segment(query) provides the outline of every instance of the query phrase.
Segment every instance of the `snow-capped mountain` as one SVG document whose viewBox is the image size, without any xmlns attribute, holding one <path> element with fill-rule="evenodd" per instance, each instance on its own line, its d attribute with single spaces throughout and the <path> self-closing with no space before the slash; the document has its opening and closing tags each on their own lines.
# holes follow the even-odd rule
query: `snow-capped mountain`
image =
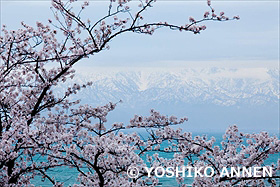
<svg viewBox="0 0 280 187">
<path fill-rule="evenodd" d="M 269 103 L 277 104 L 279 101 L 279 68 L 272 69 L 264 68 L 239 68 L 235 69 L 231 68 L 188 68 L 166 69 L 155 68 L 125 69 L 112 69 L 98 68 L 96 69 L 79 70 L 74 79 L 67 83 L 70 85 L 74 82 L 82 84 L 89 81 L 93 81 L 93 85 L 80 92 L 76 97 L 81 98 L 92 104 L 97 104 L 106 103 L 110 101 L 115 102 L 123 100 L 125 104 L 132 106 L 137 105 L 147 105 L 152 103 L 159 104 L 183 103 L 200 104 L 212 104 L 225 106 L 242 105 L 261 105 Z"/>
</svg>

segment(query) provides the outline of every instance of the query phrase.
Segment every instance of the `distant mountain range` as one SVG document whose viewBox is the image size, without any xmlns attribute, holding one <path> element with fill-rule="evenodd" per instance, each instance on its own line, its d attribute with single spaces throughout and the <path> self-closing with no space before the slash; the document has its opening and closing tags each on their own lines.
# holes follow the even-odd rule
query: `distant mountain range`
<svg viewBox="0 0 280 187">
<path fill-rule="evenodd" d="M 134 106 L 135 105 L 145 105 L 153 103 L 158 104 L 182 103 L 193 104 L 212 104 L 224 106 L 243 105 L 261 105 L 269 103 L 277 104 L 279 101 L 279 69 L 255 68 L 240 68 L 236 69 L 228 68 L 198 68 L 166 69 L 147 68 L 137 69 L 110 69 L 108 70 L 100 68 L 85 72 L 80 71 L 76 74 L 75 78 L 68 83 L 69 85 L 75 82 L 83 84 L 88 81 L 92 81 L 93 85 L 80 92 L 76 97 L 91 103 L 106 103 L 110 101 L 115 102 L 123 99 L 124 105 Z"/>
<path fill-rule="evenodd" d="M 134 69 L 124 68 L 121 69 L 89 68 L 83 70 L 79 70 L 73 80 L 67 82 L 58 88 L 59 93 L 74 82 L 83 84 L 89 81 L 94 82 L 92 86 L 80 91 L 74 98 L 81 99 L 83 104 L 89 104 L 94 107 L 121 100 L 123 101 L 108 117 L 108 123 L 118 122 L 122 121 L 128 123 L 130 118 L 135 114 L 148 115 L 151 107 L 165 115 L 175 115 L 179 117 L 188 116 L 190 121 L 183 128 L 187 130 L 209 132 L 223 132 L 229 125 L 236 124 L 243 130 L 248 132 L 262 130 L 268 130 L 272 132 L 278 132 L 279 126 L 279 69 L 257 68 L 240 68 L 236 69 L 228 68 L 179 68 L 175 69 L 145 68 Z"/>
</svg>

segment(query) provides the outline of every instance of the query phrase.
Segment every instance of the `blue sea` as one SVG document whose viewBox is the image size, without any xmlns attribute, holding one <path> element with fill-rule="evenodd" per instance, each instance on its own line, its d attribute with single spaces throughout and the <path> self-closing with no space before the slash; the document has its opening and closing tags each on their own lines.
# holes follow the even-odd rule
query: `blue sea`
<svg viewBox="0 0 280 187">
<path fill-rule="evenodd" d="M 56 181 L 63 182 L 65 186 L 70 186 L 74 184 L 75 184 L 78 173 L 74 168 L 62 167 L 57 169 L 49 171 L 48 174 L 55 177 Z M 177 185 L 177 183 L 174 176 L 171 178 L 163 177 L 158 179 L 161 181 L 159 186 L 166 187 L 173 187 Z M 52 185 L 47 179 L 43 180 L 42 181 L 41 177 L 37 176 L 32 182 L 35 186 L 39 186 L 46 187 L 52 186 Z M 222 137 L 223 133 L 206 133 L 209 140 L 213 135 L 216 139 L 216 145 L 219 145 L 222 140 Z M 265 164 L 267 164 L 276 163 L 279 158 L 280 158 L 280 154 L 273 154 L 275 155 L 271 155 L 266 161 Z M 185 178 L 184 183 L 189 185 L 190 187 L 193 179 L 186 177 Z M 159 155 L 165 158 L 172 158 L 172 154 L 168 154 L 162 153 Z M 206 135 L 205 133 L 193 133 L 193 136 L 198 135 Z M 276 181 L 280 184 L 280 180 Z"/>
</svg>

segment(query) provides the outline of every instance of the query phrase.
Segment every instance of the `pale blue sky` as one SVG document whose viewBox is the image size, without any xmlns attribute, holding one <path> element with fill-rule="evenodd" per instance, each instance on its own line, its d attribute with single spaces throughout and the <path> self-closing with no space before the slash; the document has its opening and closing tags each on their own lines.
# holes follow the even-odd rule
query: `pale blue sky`
<svg viewBox="0 0 280 187">
<path fill-rule="evenodd" d="M 241 66 L 247 62 L 251 63 L 255 61 L 262 64 L 262 66 L 279 66 L 278 62 L 279 58 L 279 1 L 237 1 L 213 1 L 212 4 L 217 11 L 223 11 L 229 16 L 239 15 L 242 18 L 238 21 L 222 22 L 211 22 L 205 23 L 208 29 L 197 36 L 191 33 L 171 31 L 167 29 L 159 30 L 152 36 L 130 33 L 123 35 L 111 42 L 111 47 L 110 51 L 105 51 L 83 62 L 83 65 L 100 66 L 163 66 L 162 61 L 168 61 L 176 66 L 175 61 L 186 62 L 204 61 L 205 63 L 210 62 L 218 62 L 231 63 L 231 66 Z M 22 20 L 29 24 L 34 24 L 37 19 L 47 23 L 47 18 L 52 17 L 50 9 L 50 1 L 45 0 L 37 1 L 23 1 L 1 0 L 1 25 L 5 24 L 12 29 L 18 28 Z M 162 21 L 166 20 L 171 23 L 183 24 L 187 22 L 189 15 L 199 19 L 208 8 L 205 1 L 174 1 L 158 0 L 150 10 L 145 12 L 146 18 L 144 21 Z M 107 1 L 90 1 L 90 6 L 83 16 L 95 19 L 105 14 L 107 10 Z"/>
</svg>

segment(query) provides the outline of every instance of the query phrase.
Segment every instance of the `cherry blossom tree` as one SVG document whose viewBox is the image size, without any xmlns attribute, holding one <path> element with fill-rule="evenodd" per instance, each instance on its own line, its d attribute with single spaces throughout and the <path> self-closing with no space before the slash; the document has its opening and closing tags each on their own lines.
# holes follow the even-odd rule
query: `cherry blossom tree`
<svg viewBox="0 0 280 187">
<path fill-rule="evenodd" d="M 73 168 L 78 174 L 75 186 L 155 186 L 159 184 L 159 180 L 154 171 L 147 172 L 144 167 L 155 167 L 160 166 L 164 168 L 186 165 L 194 167 L 205 167 L 210 166 L 214 168 L 213 177 L 198 176 L 194 178 L 193 186 L 221 186 L 276 185 L 276 179 L 279 179 L 279 162 L 271 165 L 273 169 L 273 176 L 255 177 L 249 176 L 237 177 L 239 176 L 227 177 L 221 175 L 220 170 L 223 166 L 232 167 L 243 167 L 262 166 L 269 155 L 279 153 L 280 147 L 280 142 L 278 138 L 269 136 L 268 133 L 250 134 L 239 133 L 237 126 L 231 126 L 226 132 L 221 146 L 214 146 L 215 139 L 198 136 L 193 137 L 191 133 L 170 127 L 186 122 L 187 118 L 179 119 L 173 116 L 167 117 L 153 110 L 148 117 L 136 116 L 126 125 L 122 123 L 115 123 L 111 125 L 106 125 L 108 113 L 114 110 L 118 103 L 112 103 L 95 108 L 88 105 L 81 105 L 79 100 L 72 100 L 70 96 L 91 85 L 91 81 L 82 85 L 74 84 L 66 89 L 63 94 L 57 94 L 55 90 L 57 86 L 74 77 L 75 73 L 73 66 L 83 59 L 99 53 L 109 48 L 109 43 L 121 34 L 132 32 L 143 34 L 152 34 L 158 29 L 166 27 L 172 30 L 187 31 L 196 34 L 207 28 L 200 23 L 208 21 L 224 21 L 239 19 L 238 15 L 231 18 L 226 17 L 224 12 L 216 13 L 209 0 L 207 2 L 209 9 L 199 20 L 189 17 L 189 23 L 180 26 L 165 22 L 145 23 L 143 13 L 152 7 L 156 0 L 139 0 L 138 9 L 134 10 L 130 7 L 130 0 L 109 1 L 108 13 L 95 22 L 83 19 L 81 15 L 90 2 L 84 2 L 76 13 L 73 7 L 74 0 L 66 1 L 52 0 L 52 9 L 54 16 L 54 20 L 49 19 L 49 24 L 38 22 L 35 28 L 22 22 L 22 28 L 10 31 L 3 24 L 0 39 L 0 169 L 0 186 L 32 186 L 31 181 L 36 176 L 49 181 L 55 186 L 64 186 L 55 177 L 49 174 L 48 170 L 63 167 Z M 146 139 L 135 133 L 125 133 L 125 129 L 145 129 L 149 135 Z M 129 178 L 127 171 L 130 167 L 138 167 L 139 173 L 138 177 Z M 185 186 L 183 175 L 176 178 L 179 186 Z M 160 156 L 161 152 L 172 155 L 172 160 Z"/>
</svg>

